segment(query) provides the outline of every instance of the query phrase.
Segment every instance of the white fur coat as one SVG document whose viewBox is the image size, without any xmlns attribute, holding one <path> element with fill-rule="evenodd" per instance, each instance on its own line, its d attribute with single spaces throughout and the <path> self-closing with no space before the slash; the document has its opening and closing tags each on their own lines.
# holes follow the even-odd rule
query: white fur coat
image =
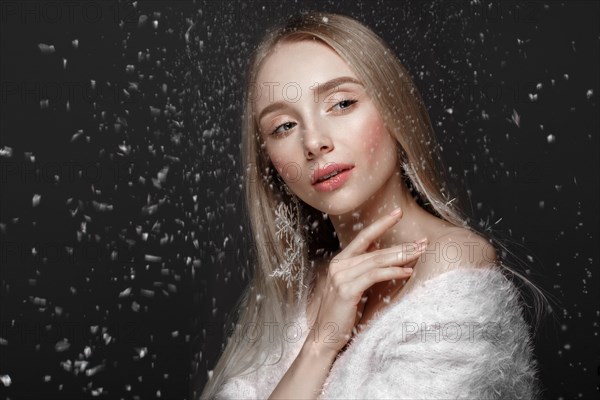
<svg viewBox="0 0 600 400">
<path fill-rule="evenodd" d="M 541 391 L 537 376 L 537 363 L 533 356 L 528 326 L 523 318 L 517 289 L 497 268 L 454 268 L 424 282 L 376 315 L 363 331 L 353 337 L 346 350 L 337 357 L 324 384 L 319 399 L 537 399 Z M 279 382 L 297 355 L 308 333 L 305 310 L 298 317 L 299 326 L 303 329 L 296 339 L 285 340 L 287 348 L 279 363 L 264 366 L 251 374 L 229 379 L 218 394 L 216 399 L 267 399 Z M 268 361 L 276 361 L 279 354 L 272 354 Z"/>
</svg>

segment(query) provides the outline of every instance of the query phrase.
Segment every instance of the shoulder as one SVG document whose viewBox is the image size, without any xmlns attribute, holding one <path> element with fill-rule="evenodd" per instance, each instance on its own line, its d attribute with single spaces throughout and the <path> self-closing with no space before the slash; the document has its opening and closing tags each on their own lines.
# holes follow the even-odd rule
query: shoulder
<svg viewBox="0 0 600 400">
<path fill-rule="evenodd" d="M 454 227 L 444 230 L 430 240 L 427 247 L 414 266 L 414 271 L 406 286 L 404 293 L 409 292 L 415 287 L 420 285 L 447 272 L 457 270 L 490 269 L 485 268 L 496 264 L 496 251 L 489 241 L 480 235 L 467 229 Z"/>
<path fill-rule="evenodd" d="M 452 228 L 444 231 L 430 241 L 423 255 L 419 260 L 421 269 L 429 269 L 439 272 L 457 268 L 474 268 L 491 265 L 495 263 L 497 258 L 496 252 L 490 241 L 477 233 L 464 228 Z"/>
</svg>

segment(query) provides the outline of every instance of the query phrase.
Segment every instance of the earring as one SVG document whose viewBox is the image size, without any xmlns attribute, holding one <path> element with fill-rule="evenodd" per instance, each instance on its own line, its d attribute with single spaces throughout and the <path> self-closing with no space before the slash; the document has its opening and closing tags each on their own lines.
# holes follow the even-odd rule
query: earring
<svg viewBox="0 0 600 400">
<path fill-rule="evenodd" d="M 304 291 L 307 287 L 304 283 L 305 275 L 305 245 L 303 237 L 301 233 L 300 210 L 300 206 L 298 198 L 289 189 L 283 182 L 284 191 L 292 198 L 291 205 L 283 201 L 279 203 L 274 211 L 275 213 L 276 236 L 279 240 L 284 239 L 285 243 L 284 260 L 274 272 L 269 276 L 283 279 L 286 283 L 288 288 L 297 281 L 299 289 L 296 295 L 299 301 L 301 299 Z"/>
</svg>

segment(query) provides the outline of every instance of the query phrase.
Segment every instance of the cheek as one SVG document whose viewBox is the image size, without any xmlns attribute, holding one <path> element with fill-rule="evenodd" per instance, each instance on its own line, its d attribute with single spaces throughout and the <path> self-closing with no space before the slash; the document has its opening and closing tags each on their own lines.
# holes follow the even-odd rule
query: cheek
<svg viewBox="0 0 600 400">
<path fill-rule="evenodd" d="M 378 162 L 382 161 L 382 156 L 390 151 L 388 150 L 395 148 L 394 141 L 386 130 L 382 120 L 377 114 L 365 120 L 365 125 L 363 125 L 363 131 L 365 134 L 363 137 L 363 142 L 364 148 L 368 149 L 368 157 L 374 162 Z"/>
<path fill-rule="evenodd" d="M 369 126 L 365 130 L 364 142 L 365 146 L 364 148 L 368 150 L 365 155 L 365 162 L 369 171 L 374 174 L 373 178 L 377 176 L 376 180 L 383 179 L 394 169 L 397 163 L 397 156 L 396 151 L 397 145 L 395 139 L 388 132 L 382 120 L 378 116 L 369 118 Z"/>
<path fill-rule="evenodd" d="M 298 179 L 298 175 L 301 174 L 299 163 L 295 162 L 290 156 L 289 151 L 286 151 L 280 148 L 276 149 L 269 149 L 268 154 L 269 158 L 274 166 L 277 172 L 283 179 L 287 184 L 292 183 Z"/>
</svg>

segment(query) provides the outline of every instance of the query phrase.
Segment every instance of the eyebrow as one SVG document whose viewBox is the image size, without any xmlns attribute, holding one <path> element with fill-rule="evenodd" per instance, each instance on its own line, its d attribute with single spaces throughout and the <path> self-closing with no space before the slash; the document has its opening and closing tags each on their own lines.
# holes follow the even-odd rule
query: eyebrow
<svg viewBox="0 0 600 400">
<path fill-rule="evenodd" d="M 333 89 L 343 84 L 347 83 L 351 83 L 363 86 L 361 82 L 355 78 L 347 76 L 343 76 L 341 77 L 335 78 L 317 86 L 317 88 L 311 90 L 319 95 L 328 92 Z M 259 123 L 265 115 L 272 112 L 285 107 L 287 102 L 283 101 L 278 101 L 267 106 L 261 111 L 259 115 L 258 119 Z"/>
</svg>

